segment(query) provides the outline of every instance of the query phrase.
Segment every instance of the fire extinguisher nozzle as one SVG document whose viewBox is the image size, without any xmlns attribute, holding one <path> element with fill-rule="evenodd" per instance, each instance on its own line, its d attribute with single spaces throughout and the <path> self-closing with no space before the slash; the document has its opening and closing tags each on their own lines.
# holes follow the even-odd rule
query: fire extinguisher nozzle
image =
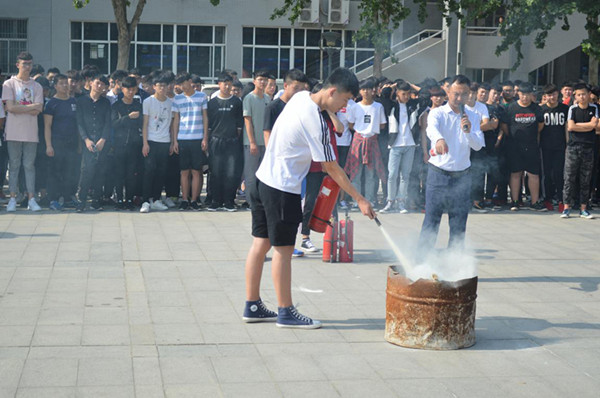
<svg viewBox="0 0 600 398">
<path fill-rule="evenodd" d="M 375 218 L 374 216 L 374 220 L 379 228 L 380 227 L 381 227 L 382 224 L 381 223 L 376 216 Z"/>
</svg>

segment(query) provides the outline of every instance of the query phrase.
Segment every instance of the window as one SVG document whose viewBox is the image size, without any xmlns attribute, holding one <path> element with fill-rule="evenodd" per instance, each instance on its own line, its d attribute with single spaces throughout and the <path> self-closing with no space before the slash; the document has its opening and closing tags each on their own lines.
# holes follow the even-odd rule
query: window
<svg viewBox="0 0 600 398">
<path fill-rule="evenodd" d="M 163 68 L 171 70 L 175 73 L 182 71 L 187 71 L 198 74 L 205 79 L 213 79 L 225 65 L 225 27 L 212 26 L 158 24 L 139 24 L 130 47 L 129 67 L 138 67 L 142 73 L 146 74 L 155 69 Z M 103 73 L 110 73 L 116 69 L 118 54 L 118 31 L 115 23 L 79 22 L 71 22 L 71 68 L 80 69 L 86 64 L 93 64 L 98 66 Z"/>
<path fill-rule="evenodd" d="M 19 53 L 27 50 L 27 20 L 23 19 L 0 19 L 0 69 L 2 69 L 3 73 L 17 73 L 16 66 L 16 58 Z"/>
<path fill-rule="evenodd" d="M 335 48 L 325 49 L 322 37 L 324 30 L 320 29 L 304 29 L 244 27 L 242 38 L 242 66 L 243 70 L 242 77 L 252 77 L 252 73 L 257 70 L 266 69 L 278 78 L 283 78 L 287 70 L 294 68 L 302 70 L 310 77 L 321 79 L 325 78 L 329 71 L 340 66 L 351 67 L 373 56 L 373 47 L 367 43 L 354 43 L 352 39 L 354 31 L 336 31 L 340 38 Z"/>
</svg>

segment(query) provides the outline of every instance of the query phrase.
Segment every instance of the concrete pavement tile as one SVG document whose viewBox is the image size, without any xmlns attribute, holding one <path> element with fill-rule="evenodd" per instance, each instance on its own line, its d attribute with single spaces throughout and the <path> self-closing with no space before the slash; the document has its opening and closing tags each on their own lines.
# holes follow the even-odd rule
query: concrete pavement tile
<svg viewBox="0 0 600 398">
<path fill-rule="evenodd" d="M 153 345 L 134 345 L 134 343 L 131 347 L 131 357 L 135 358 L 140 357 L 158 357 L 158 351 L 156 345 L 152 344 Z"/>
<path fill-rule="evenodd" d="M 264 363 L 271 373 L 272 377 L 275 381 L 305 381 L 326 380 L 327 376 L 318 365 L 317 358 L 304 354 L 291 355 L 287 354 L 263 356 Z"/>
<path fill-rule="evenodd" d="M 257 358 L 261 356 L 253 344 L 219 344 L 215 346 L 218 348 L 219 356 L 228 357 L 250 357 Z"/>
<path fill-rule="evenodd" d="M 221 356 L 219 349 L 215 344 L 203 344 L 199 345 L 158 345 L 159 358 L 177 358 L 181 357 L 190 358 L 204 358 Z"/>
<path fill-rule="evenodd" d="M 77 382 L 78 386 L 102 386 L 133 385 L 132 359 L 128 358 L 121 359 L 111 358 L 95 358 L 83 358 L 79 360 L 79 365 Z"/>
<path fill-rule="evenodd" d="M 35 293 L 44 293 L 48 284 L 48 279 L 13 279 L 8 285 L 6 289 L 7 292 L 19 292 L 26 293 L 30 292 Z"/>
<path fill-rule="evenodd" d="M 247 326 L 241 323 L 211 324 L 200 323 L 200 327 L 205 342 L 209 344 L 211 343 L 218 344 L 236 344 L 251 343 L 252 341 L 247 331 Z"/>
<path fill-rule="evenodd" d="M 183 279 L 183 283 L 185 290 L 190 292 L 211 291 L 222 291 L 223 288 L 219 279 L 215 277 L 206 277 L 204 278 L 187 278 Z"/>
<path fill-rule="evenodd" d="M 83 386 L 77 388 L 77 397 L 80 398 L 135 398 L 135 393 L 133 386 Z"/>
<path fill-rule="evenodd" d="M 88 275 L 89 269 L 88 267 L 73 268 L 63 267 L 58 267 L 56 266 L 52 269 L 51 280 L 56 280 L 67 279 L 71 280 L 75 279 L 76 280 L 87 279 Z"/>
<path fill-rule="evenodd" d="M 39 315 L 37 323 L 39 325 L 81 325 L 83 322 L 84 307 L 53 307 L 51 308 L 43 308 L 39 311 Z"/>
<path fill-rule="evenodd" d="M 257 382 L 251 383 L 222 383 L 221 388 L 224 397 L 238 397 L 242 396 L 247 397 L 265 398 L 276 397 L 280 397 L 283 395 L 275 383 Z"/>
<path fill-rule="evenodd" d="M 139 385 L 135 384 L 135 391 L 136 397 L 151 398 L 165 398 L 165 393 L 164 389 L 162 385 Z"/>
<path fill-rule="evenodd" d="M 140 308 L 147 308 L 149 304 L 148 301 L 148 297 L 146 293 L 142 291 L 143 292 L 132 292 L 128 291 L 127 297 L 127 301 L 128 307 L 133 308 L 131 307 Z"/>
<path fill-rule="evenodd" d="M 125 325 L 83 325 L 82 345 L 106 345 L 110 346 L 115 345 L 130 345 L 129 325 L 125 324 Z"/>
<path fill-rule="evenodd" d="M 86 307 L 84 313 L 84 323 L 87 325 L 104 325 L 127 324 L 129 320 L 128 319 L 128 312 L 127 308 L 120 307 L 116 308 L 106 308 Z"/>
<path fill-rule="evenodd" d="M 35 388 L 19 388 L 16 394 L 16 398 L 44 398 L 48 397 L 57 398 L 77 398 L 77 391 L 76 387 L 39 387 Z"/>
<path fill-rule="evenodd" d="M 425 398 L 456 398 L 457 396 L 449 391 L 445 385 L 438 380 L 433 378 L 427 378 L 423 379 L 394 379 L 386 380 L 387 385 L 400 397 L 410 397 L 417 396 Z M 477 396 L 477 393 L 470 393 L 464 397 Z"/>
<path fill-rule="evenodd" d="M 470 396 L 475 392 L 481 396 L 484 396 L 488 398 L 503 398 L 506 396 L 494 378 L 486 377 L 479 378 L 475 377 L 469 377 L 466 374 L 465 377 L 459 378 L 443 378 L 439 379 L 440 383 L 446 386 L 447 389 L 457 397 Z"/>
<path fill-rule="evenodd" d="M 150 308 L 157 307 L 187 307 L 190 303 L 187 296 L 182 290 L 178 292 L 147 292 L 148 301 Z"/>
<path fill-rule="evenodd" d="M 278 386 L 280 390 L 285 398 L 304 398 L 309 393 L 322 398 L 330 398 L 341 397 L 338 392 L 329 381 L 298 381 L 294 382 L 278 382 Z"/>
<path fill-rule="evenodd" d="M 195 324 L 168 324 L 166 325 L 163 324 L 159 325 L 154 325 L 156 344 L 203 344 L 204 342 L 202 334 L 199 326 Z"/>
<path fill-rule="evenodd" d="M 14 273 L 13 278 L 20 279 L 47 279 L 51 276 L 52 272 L 52 268 L 46 267 L 28 267 L 26 268 L 19 268 L 15 269 Z"/>
<path fill-rule="evenodd" d="M 39 308 L 29 308 L 0 308 L 0 325 L 7 326 L 30 325 L 36 325 L 38 317 L 40 312 Z"/>
<path fill-rule="evenodd" d="M 65 293 L 84 292 L 87 288 L 87 279 L 72 279 L 54 278 L 54 277 L 49 280 L 47 288 L 47 293 Z"/>
<path fill-rule="evenodd" d="M 318 366 L 328 379 L 333 380 L 364 379 L 378 379 L 378 377 L 374 370 L 365 359 L 354 355 L 344 354 L 346 355 L 331 355 L 315 356 L 314 358 Z"/>
<path fill-rule="evenodd" d="M 214 383 L 193 384 L 189 383 L 187 384 L 165 385 L 165 398 L 186 398 L 209 397 L 223 397 L 222 391 L 219 385 Z"/>
<path fill-rule="evenodd" d="M 211 361 L 217 377 L 221 384 L 228 383 L 271 382 L 272 380 L 269 371 L 261 359 L 252 357 L 212 357 Z"/>
<path fill-rule="evenodd" d="M 0 398 L 13 398 L 15 397 L 17 392 L 17 388 L 16 386 L 12 387 L 1 387 L 0 385 Z"/>
<path fill-rule="evenodd" d="M 66 387 L 75 386 L 77 381 L 77 375 L 78 361 L 75 359 L 49 358 L 51 359 L 28 359 L 25 364 L 20 382 L 20 387 Z"/>
<path fill-rule="evenodd" d="M 362 356 L 381 378 L 386 379 L 403 378 L 401 379 L 416 378 L 425 378 L 430 377 L 429 371 L 418 364 L 414 359 L 415 354 L 407 350 L 398 350 L 397 352 L 370 354 L 362 354 Z"/>
<path fill-rule="evenodd" d="M 150 311 L 148 307 L 131 306 L 128 308 L 129 312 L 129 322 L 131 325 L 146 324 L 151 324 L 152 322 L 150 314 Z"/>
<path fill-rule="evenodd" d="M 217 382 L 215 372 L 209 359 L 208 358 L 188 357 L 160 357 L 160 367 L 162 372 L 163 382 L 165 386 L 173 384 L 213 384 Z"/>
<path fill-rule="evenodd" d="M 47 293 L 43 302 L 43 308 L 70 307 L 78 308 L 82 308 L 85 304 L 85 299 L 86 295 L 85 291 L 75 291 L 71 292 L 55 292 Z"/>
<path fill-rule="evenodd" d="M 136 345 L 147 345 L 156 343 L 154 328 L 154 326 L 150 324 L 131 324 L 130 327 L 130 334 L 131 344 Z"/>
<path fill-rule="evenodd" d="M 346 397 L 363 397 L 367 396 L 386 397 L 396 397 L 396 394 L 393 389 L 377 380 L 361 379 L 357 378 L 356 380 L 333 380 L 332 383 L 338 392 L 339 391 L 341 396 Z"/>
<path fill-rule="evenodd" d="M 19 379 L 21 375 L 24 364 L 24 359 L 14 358 L 0 358 L 0 387 L 8 388 L 9 387 L 17 387 L 19 383 Z"/>
<path fill-rule="evenodd" d="M 266 343 L 274 344 L 275 343 L 298 343 L 299 339 L 292 329 L 277 328 L 271 321 L 267 323 L 259 323 L 248 325 L 247 329 L 246 329 L 253 343 L 257 344 Z M 314 330 L 306 332 L 315 332 Z"/>
<path fill-rule="evenodd" d="M 21 326 L 0 326 L 0 347 L 8 347 L 25 346 L 29 346 L 31 342 L 35 325 L 23 325 Z"/>
<path fill-rule="evenodd" d="M 518 398 L 542 397 L 557 398 L 563 398 L 564 396 L 561 392 L 557 391 L 552 385 L 548 384 L 547 380 L 542 377 L 526 377 L 505 378 L 497 378 L 495 380 L 500 387 L 500 391 L 506 396 Z"/>
<path fill-rule="evenodd" d="M 171 324 L 192 323 L 196 323 L 196 320 L 192 311 L 189 307 L 152 307 L 150 310 L 152 318 L 153 323 L 158 324 Z"/>
<path fill-rule="evenodd" d="M 127 304 L 126 297 L 126 293 L 124 289 L 122 290 L 99 291 L 95 292 L 87 292 L 85 300 L 85 305 L 89 307 L 125 307 Z"/>
<path fill-rule="evenodd" d="M 146 277 L 145 279 L 146 291 L 151 292 L 179 292 L 183 291 L 183 284 L 179 278 L 150 278 Z"/>
<path fill-rule="evenodd" d="M 168 248 L 163 250 L 139 250 L 139 260 L 160 260 L 167 261 L 174 260 Z"/>
<path fill-rule="evenodd" d="M 2 295 L 0 302 L 0 308 L 22 308 L 20 307 L 39 308 L 44 300 L 44 293 L 25 293 L 19 292 L 13 293 L 9 292 Z"/>
<path fill-rule="evenodd" d="M 557 376 L 547 377 L 545 380 L 546 384 L 552 387 L 563 396 L 568 396 L 586 398 L 590 398 L 597 397 L 598 393 L 600 390 L 600 378 L 596 372 L 594 378 L 589 375 L 565 376 Z"/>
<path fill-rule="evenodd" d="M 91 292 L 116 291 L 125 291 L 125 279 L 109 278 L 92 278 L 90 274 L 90 279 L 88 279 L 88 284 L 87 289 L 88 293 Z M 118 270 L 122 273 L 122 268 Z"/>
<path fill-rule="evenodd" d="M 125 276 L 124 271 L 123 262 L 119 260 L 120 261 L 108 262 L 101 262 L 107 266 L 98 267 L 94 267 L 90 268 L 89 277 L 90 280 L 103 279 L 108 281 L 105 283 L 109 283 L 108 280 L 113 280 L 113 283 L 120 287 L 125 284 Z"/>
<path fill-rule="evenodd" d="M 307 355 L 311 355 L 315 357 L 322 355 L 333 355 L 346 354 L 354 351 L 351 345 L 346 343 L 301 343 L 289 344 L 286 342 L 278 343 L 272 342 L 274 343 L 255 343 L 255 345 L 260 354 L 265 357 L 269 356 L 286 355 L 294 356 L 297 355 L 303 356 Z"/>
<path fill-rule="evenodd" d="M 134 380 L 136 387 L 142 385 L 155 385 L 162 386 L 162 379 L 160 366 L 158 357 L 138 357 L 133 359 L 133 368 Z"/>
<path fill-rule="evenodd" d="M 32 346 L 77 346 L 81 344 L 82 334 L 82 325 L 38 325 L 35 330 L 32 342 Z"/>
<path fill-rule="evenodd" d="M 31 347 L 28 358 L 31 359 L 49 359 L 56 358 L 69 359 L 92 358 L 114 358 L 121 359 L 130 358 L 130 348 L 125 346 L 83 346 L 48 347 Z"/>
<path fill-rule="evenodd" d="M 474 377 L 481 377 L 486 375 L 474 362 L 465 361 L 468 354 L 466 354 L 461 351 L 435 351 L 421 350 L 414 358 L 417 363 L 423 368 L 428 370 L 433 378 L 449 377 L 461 377 L 468 374 Z M 443 359 L 439 358 L 443 355 Z"/>
</svg>

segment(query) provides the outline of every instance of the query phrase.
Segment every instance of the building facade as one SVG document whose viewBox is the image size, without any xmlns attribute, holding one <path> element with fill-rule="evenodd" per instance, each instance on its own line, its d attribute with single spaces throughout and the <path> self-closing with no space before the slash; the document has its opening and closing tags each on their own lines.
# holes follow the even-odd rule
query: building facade
<svg viewBox="0 0 600 398">
<path fill-rule="evenodd" d="M 147 2 L 131 45 L 129 65 L 146 73 L 155 68 L 195 72 L 209 82 L 224 68 L 236 69 L 241 77 L 250 77 L 253 71 L 267 68 L 280 79 L 287 69 L 295 67 L 304 70 L 309 76 L 321 79 L 333 68 L 340 66 L 353 68 L 361 78 L 371 75 L 373 50 L 368 42 L 354 40 L 353 35 L 360 26 L 358 0 L 312 0 L 302 14 L 300 21 L 292 26 L 286 18 L 270 19 L 273 10 L 282 4 L 282 0 L 223 0 L 216 8 L 207 0 L 166 0 Z M 500 39 L 493 21 L 477 22 L 463 30 L 456 22 L 446 27 L 436 5 L 432 1 L 427 21 L 422 25 L 412 16 L 401 24 L 391 38 L 395 63 L 390 59 L 384 61 L 383 75 L 393 79 L 401 77 L 414 82 L 428 76 L 438 79 L 459 72 L 481 80 L 495 81 L 508 78 L 530 79 L 540 84 L 554 79 L 581 74 L 571 60 L 586 32 L 573 22 L 571 32 L 552 31 L 548 43 L 552 43 L 551 49 L 538 50 L 526 39 L 524 46 L 525 57 L 520 68 L 512 72 L 516 55 L 510 51 L 498 57 L 493 53 Z M 34 55 L 35 61 L 47 68 L 55 65 L 62 71 L 81 68 L 84 64 L 96 64 L 104 74 L 115 70 L 117 62 L 117 30 L 112 6 L 106 0 L 92 0 L 84 9 L 75 9 L 71 0 L 0 0 L 3 13 L 0 17 L 0 68 L 6 73 L 13 73 L 15 55 L 26 49 Z M 326 41 L 326 32 L 334 32 L 333 40 Z"/>
</svg>

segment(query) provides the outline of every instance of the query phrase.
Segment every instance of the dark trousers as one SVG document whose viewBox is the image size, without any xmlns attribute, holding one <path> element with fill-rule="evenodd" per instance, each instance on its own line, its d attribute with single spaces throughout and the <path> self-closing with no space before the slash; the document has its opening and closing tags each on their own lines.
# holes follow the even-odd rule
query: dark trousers
<svg viewBox="0 0 600 398">
<path fill-rule="evenodd" d="M 46 145 L 44 139 L 40 139 L 37 146 L 37 152 L 35 162 L 35 172 L 36 192 L 39 192 L 43 190 L 47 190 L 48 186 L 48 173 L 50 165 L 49 164 L 49 158 L 46 154 Z"/>
<path fill-rule="evenodd" d="M 564 171 L 564 183 L 563 196 L 565 204 L 572 205 L 578 200 L 581 205 L 587 205 L 590 195 L 591 178 L 592 176 L 594 155 L 593 153 L 594 149 L 593 145 L 577 144 L 567 146 Z M 579 181 L 579 189 L 577 189 L 577 178 Z"/>
<path fill-rule="evenodd" d="M 173 197 L 178 198 L 180 193 L 180 166 L 179 155 L 174 153 L 168 157 L 167 164 L 167 168 L 164 175 L 165 175 L 164 185 L 167 198 L 168 197 Z"/>
<path fill-rule="evenodd" d="M 106 163 L 106 157 L 104 151 L 96 152 L 91 152 L 86 148 L 84 147 L 82 155 L 81 166 L 80 183 L 79 200 L 85 204 L 90 189 L 93 189 L 93 200 L 97 201 L 101 199 L 102 193 L 102 188 L 105 181 L 105 177 L 106 171 L 105 167 Z"/>
<path fill-rule="evenodd" d="M 52 144 L 54 151 L 54 157 L 48 157 L 44 154 L 43 156 L 47 158 L 48 170 L 48 182 L 47 187 L 49 200 L 57 201 L 62 196 L 67 201 L 74 192 L 72 187 L 77 184 L 77 168 L 81 163 L 77 151 L 78 149 L 77 142 L 70 142 L 55 139 Z"/>
<path fill-rule="evenodd" d="M 320 172 L 309 172 L 306 177 L 306 191 L 304 199 L 304 204 L 302 216 L 303 216 L 302 222 L 301 233 L 303 235 L 310 235 L 309 222 L 312 214 L 322 181 L 326 175 L 326 173 Z"/>
<path fill-rule="evenodd" d="M 496 182 L 497 190 L 497 199 L 501 202 L 507 202 L 508 194 L 508 184 L 510 176 L 510 171 L 506 152 L 507 150 L 506 145 L 498 150 L 498 178 Z"/>
<path fill-rule="evenodd" d="M 484 197 L 485 180 L 487 161 L 487 153 L 482 149 L 478 151 L 471 150 L 470 158 L 471 162 L 471 200 L 479 202 L 483 201 Z"/>
<path fill-rule="evenodd" d="M 388 166 L 389 158 L 389 153 L 390 151 L 388 147 L 389 135 L 387 132 L 380 132 L 378 139 L 378 143 L 384 168 L 384 172 L 386 177 L 386 182 L 380 179 L 379 178 L 379 182 L 381 183 L 383 195 L 383 202 L 385 203 L 386 199 L 388 196 L 388 191 L 387 180 L 389 176 Z M 379 183 L 377 183 L 373 197 L 377 198 L 377 194 L 379 186 Z"/>
<path fill-rule="evenodd" d="M 425 188 L 427 171 L 426 166 L 423 161 L 421 146 L 416 146 L 415 149 L 412 166 L 408 181 L 408 188 L 407 195 L 409 203 L 413 204 L 419 207 L 424 203 Z"/>
<path fill-rule="evenodd" d="M 235 200 L 237 187 L 239 186 L 240 166 L 243 155 L 237 138 L 230 139 L 215 137 L 211 137 L 209 145 L 209 153 L 210 177 L 209 181 L 210 187 L 210 192 L 212 203 L 218 206 L 224 205 L 233 205 Z"/>
<path fill-rule="evenodd" d="M 454 173 L 447 173 L 430 165 L 427 178 L 426 193 L 425 217 L 423 222 L 418 245 L 421 254 L 425 255 L 435 247 L 442 214 L 447 210 L 449 221 L 449 228 L 450 232 L 448 248 L 454 247 L 461 248 L 464 244 L 466 225 L 469 210 L 471 206 L 470 196 L 471 184 L 471 177 L 469 171 Z"/>
<path fill-rule="evenodd" d="M 141 178 L 141 172 L 140 174 L 142 159 L 141 149 L 142 147 L 141 142 L 118 143 L 118 141 L 115 146 L 114 157 L 114 180 L 116 191 L 117 200 L 121 201 L 125 200 L 129 201 L 133 199 L 134 194 Z"/>
<path fill-rule="evenodd" d="M 7 144 L 3 137 L 4 137 L 4 130 L 0 129 L 0 137 L 1 143 L 0 150 L 0 191 L 4 185 L 7 181 L 6 177 L 8 169 L 8 155 Z"/>
<path fill-rule="evenodd" d="M 543 175 L 543 180 L 545 195 L 545 199 L 549 201 L 555 199 L 562 202 L 563 195 L 564 175 L 563 177 L 565 162 L 565 149 L 542 149 Z"/>
<path fill-rule="evenodd" d="M 150 199 L 159 200 L 161 195 L 169 160 L 169 155 L 170 143 L 162 143 L 150 141 L 148 142 L 150 149 L 148 156 L 144 158 L 143 191 L 143 197 L 145 201 L 149 201 Z"/>
</svg>

